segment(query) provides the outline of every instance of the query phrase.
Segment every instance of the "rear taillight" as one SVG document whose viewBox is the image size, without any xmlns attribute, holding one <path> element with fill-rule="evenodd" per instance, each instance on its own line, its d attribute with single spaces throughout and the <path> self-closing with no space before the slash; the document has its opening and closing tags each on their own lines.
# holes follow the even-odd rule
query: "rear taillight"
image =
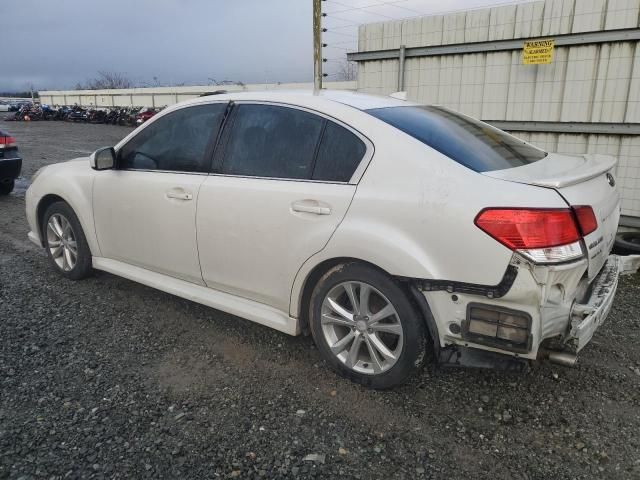
<svg viewBox="0 0 640 480">
<path fill-rule="evenodd" d="M 583 236 L 585 236 L 591 233 L 597 229 L 598 224 L 592 207 L 588 206 L 578 206 L 573 208 L 580 231 Z"/>
<path fill-rule="evenodd" d="M 0 149 L 7 148 L 15 148 L 17 145 L 16 140 L 14 137 L 8 136 L 0 136 Z"/>
<path fill-rule="evenodd" d="M 581 236 L 574 213 L 571 209 L 533 209 L 511 208 L 489 208 L 480 212 L 475 220 L 475 224 L 486 233 L 513 251 L 517 251 L 535 262 L 544 263 L 567 261 L 582 257 Z"/>
</svg>

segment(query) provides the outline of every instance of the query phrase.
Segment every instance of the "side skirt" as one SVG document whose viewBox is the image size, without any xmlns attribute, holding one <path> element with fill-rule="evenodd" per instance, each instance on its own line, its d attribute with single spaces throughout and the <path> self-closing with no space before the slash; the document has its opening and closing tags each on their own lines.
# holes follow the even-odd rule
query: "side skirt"
<svg viewBox="0 0 640 480">
<path fill-rule="evenodd" d="M 95 269 L 105 271 L 171 294 L 241 317 L 277 330 L 290 335 L 299 335 L 299 321 L 272 307 L 263 304 L 181 280 L 162 274 L 114 260 L 101 257 L 93 257 L 92 265 Z"/>
</svg>

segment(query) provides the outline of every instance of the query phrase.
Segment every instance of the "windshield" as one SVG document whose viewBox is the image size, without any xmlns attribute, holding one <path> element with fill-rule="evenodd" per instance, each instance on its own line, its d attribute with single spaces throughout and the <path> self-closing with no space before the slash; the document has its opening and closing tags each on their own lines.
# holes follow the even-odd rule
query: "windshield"
<svg viewBox="0 0 640 480">
<path fill-rule="evenodd" d="M 406 133 L 455 161 L 477 172 L 483 172 L 513 168 L 529 164 L 545 158 L 547 153 L 501 130 L 442 107 L 430 106 L 402 106 L 366 110 L 366 112 Z"/>
</svg>

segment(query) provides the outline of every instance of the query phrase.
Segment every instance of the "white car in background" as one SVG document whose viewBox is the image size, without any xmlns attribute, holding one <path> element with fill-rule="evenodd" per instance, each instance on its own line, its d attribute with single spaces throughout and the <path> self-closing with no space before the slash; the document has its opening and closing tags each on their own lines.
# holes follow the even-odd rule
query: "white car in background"
<svg viewBox="0 0 640 480">
<path fill-rule="evenodd" d="M 10 107 L 10 104 L 4 101 L 0 100 L 0 112 L 8 112 Z"/>
<path fill-rule="evenodd" d="M 387 388 L 404 382 L 430 357 L 448 363 L 481 364 L 489 359 L 534 360 L 542 356 L 571 364 L 609 312 L 617 285 L 618 257 L 610 256 L 621 208 L 613 174 L 616 159 L 601 155 L 561 155 L 547 153 L 500 130 L 444 108 L 348 92 L 323 91 L 316 95 L 305 92 L 246 92 L 205 97 L 179 104 L 163 111 L 112 148 L 102 148 L 89 157 L 48 166 L 37 172 L 25 198 L 31 240 L 46 249 L 53 266 L 65 277 L 80 280 L 97 268 L 233 314 L 293 335 L 310 331 L 324 359 L 341 374 L 373 388 Z"/>
</svg>

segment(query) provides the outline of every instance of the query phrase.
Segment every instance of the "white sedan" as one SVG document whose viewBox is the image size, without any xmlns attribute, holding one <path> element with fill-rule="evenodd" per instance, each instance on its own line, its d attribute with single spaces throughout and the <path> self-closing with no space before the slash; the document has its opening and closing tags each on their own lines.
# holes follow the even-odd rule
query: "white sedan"
<svg viewBox="0 0 640 480">
<path fill-rule="evenodd" d="M 37 172 L 26 195 L 30 240 L 45 248 L 54 268 L 70 280 L 82 279 L 97 268 L 294 335 L 311 332 L 323 358 L 340 374 L 373 388 L 387 388 L 404 382 L 430 358 L 440 362 L 481 365 L 534 360 L 543 356 L 570 365 L 608 314 L 618 282 L 618 258 L 610 255 L 619 219 L 619 198 L 613 174 L 616 159 L 601 155 L 561 155 L 548 153 L 486 124 L 444 108 L 355 93 L 324 91 L 315 95 L 309 92 L 250 92 L 203 97 L 168 108 L 114 146 L 100 149 L 89 157 L 48 166 Z"/>
</svg>

